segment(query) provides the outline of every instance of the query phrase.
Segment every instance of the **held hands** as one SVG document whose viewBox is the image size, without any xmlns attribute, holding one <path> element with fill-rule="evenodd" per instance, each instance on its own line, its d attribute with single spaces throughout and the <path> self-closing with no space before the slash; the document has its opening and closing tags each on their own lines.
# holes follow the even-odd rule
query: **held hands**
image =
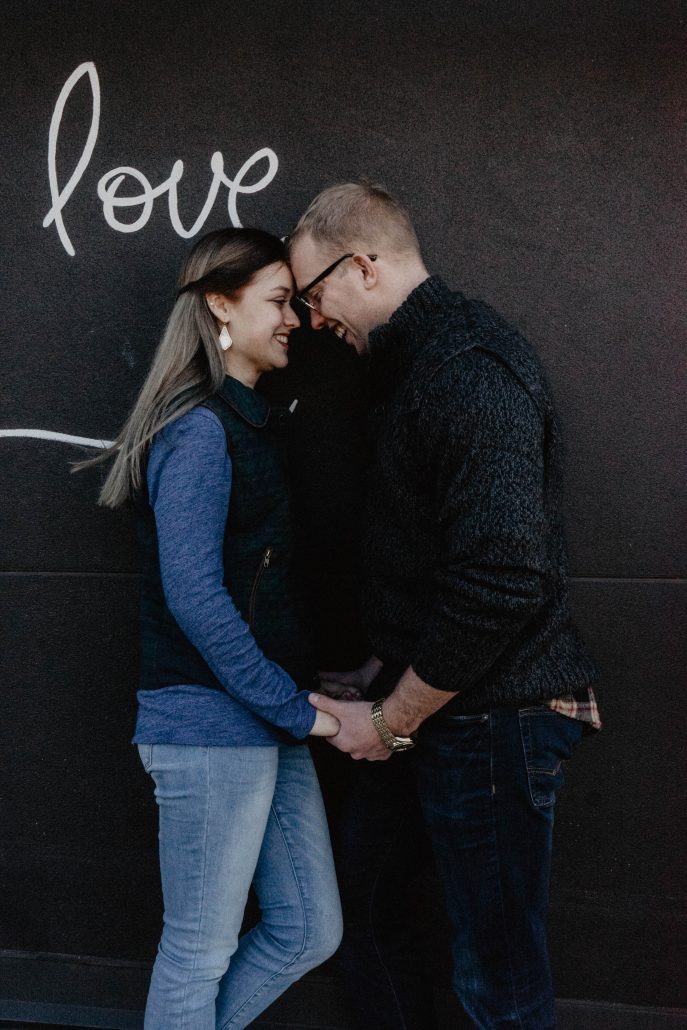
<svg viewBox="0 0 687 1030">
<path fill-rule="evenodd" d="M 334 712 L 314 703 L 312 699 L 319 696 L 333 699 L 339 703 L 359 702 L 384 663 L 373 655 L 359 669 L 343 672 L 320 673 L 320 694 L 311 694 L 310 699 L 313 706 L 319 709 L 310 735 L 328 737 L 338 748 L 340 744 L 330 739 L 339 736 L 341 726 L 340 721 Z M 379 742 L 379 737 L 372 726 L 375 737 Z M 353 757 L 368 757 L 361 754 Z M 386 753 L 383 757 L 389 757 Z"/>
<path fill-rule="evenodd" d="M 340 726 L 337 733 L 331 735 L 327 733 L 330 743 L 342 751 L 350 754 L 352 758 L 374 761 L 388 760 L 392 752 L 387 749 L 377 732 L 371 720 L 372 703 L 364 701 L 343 701 L 330 698 L 318 693 L 310 693 L 309 702 L 318 710 L 316 721 L 325 714 Z"/>
<path fill-rule="evenodd" d="M 365 701 L 346 701 L 336 700 L 317 693 L 309 693 L 308 700 L 318 711 L 318 716 L 326 714 L 338 722 L 340 729 L 330 737 L 330 742 L 340 750 L 350 754 L 354 759 L 387 760 L 393 752 L 387 749 L 372 721 L 372 704 Z M 427 683 L 409 666 L 404 672 L 393 691 L 384 701 L 383 719 L 392 736 L 407 737 L 415 733 L 424 720 L 441 709 L 456 693 L 433 688 Z M 370 671 L 374 664 L 378 672 L 382 664 L 379 660 L 373 657 L 361 668 Z"/>
<path fill-rule="evenodd" d="M 365 692 L 381 667 L 383 663 L 373 655 L 359 669 L 343 672 L 319 673 L 321 695 L 343 703 L 361 700 Z M 338 718 L 328 710 L 322 709 L 317 712 L 316 719 L 310 735 L 332 738 L 338 735 L 341 727 Z M 310 694 L 311 704 L 312 698 L 320 695 Z"/>
</svg>

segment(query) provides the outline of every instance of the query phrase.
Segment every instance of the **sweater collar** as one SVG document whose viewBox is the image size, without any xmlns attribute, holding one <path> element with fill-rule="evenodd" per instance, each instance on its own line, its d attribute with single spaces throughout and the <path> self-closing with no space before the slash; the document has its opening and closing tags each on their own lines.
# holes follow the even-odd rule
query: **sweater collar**
<svg viewBox="0 0 687 1030">
<path fill-rule="evenodd" d="M 257 428 L 264 427 L 267 423 L 270 413 L 270 407 L 265 397 L 258 393 L 235 378 L 227 375 L 219 392 L 219 396 L 242 418 L 251 425 Z"/>
<path fill-rule="evenodd" d="M 439 276 L 430 276 L 416 287 L 390 317 L 387 323 L 375 328 L 369 335 L 370 370 L 376 378 L 380 373 L 387 377 L 406 365 L 414 351 L 422 347 L 435 333 L 437 320 L 444 321 L 448 310 L 456 307 L 456 300 L 462 300 L 462 295 L 453 293 Z"/>
</svg>

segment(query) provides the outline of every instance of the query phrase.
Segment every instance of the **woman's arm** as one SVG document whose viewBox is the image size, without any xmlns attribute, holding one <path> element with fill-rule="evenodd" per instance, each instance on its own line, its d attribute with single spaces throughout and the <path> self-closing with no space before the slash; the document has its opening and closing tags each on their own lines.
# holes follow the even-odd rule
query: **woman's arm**
<svg viewBox="0 0 687 1030">
<path fill-rule="evenodd" d="M 312 732 L 322 735 L 337 732 L 338 726 L 320 720 L 316 725 L 315 711 L 285 671 L 263 655 L 224 585 L 223 544 L 231 487 L 232 470 L 224 430 L 214 413 L 198 407 L 165 428 L 152 446 L 147 473 L 149 497 L 155 515 L 163 590 L 170 611 L 192 645 L 197 649 L 226 691 L 259 716 L 300 739 Z"/>
</svg>

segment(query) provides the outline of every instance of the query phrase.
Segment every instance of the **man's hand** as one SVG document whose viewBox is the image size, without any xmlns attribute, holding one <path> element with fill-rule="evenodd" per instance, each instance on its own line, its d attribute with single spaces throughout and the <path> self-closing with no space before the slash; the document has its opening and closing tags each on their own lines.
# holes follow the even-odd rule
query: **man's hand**
<svg viewBox="0 0 687 1030">
<path fill-rule="evenodd" d="M 364 701 L 346 701 L 334 700 L 317 693 L 310 693 L 309 702 L 321 712 L 329 713 L 340 722 L 340 731 L 327 739 L 338 749 L 350 754 L 354 759 L 385 760 L 393 753 L 385 747 L 371 720 L 371 703 Z M 435 689 L 421 679 L 409 665 L 390 696 L 384 702 L 382 714 L 392 733 L 398 736 L 409 736 L 416 731 L 423 721 L 444 706 L 456 694 Z"/>
<path fill-rule="evenodd" d="M 356 760 L 365 759 L 372 761 L 387 760 L 392 754 L 382 742 L 371 720 L 371 703 L 364 701 L 338 701 L 312 692 L 309 696 L 310 703 L 319 711 L 329 713 L 340 722 L 340 730 L 336 735 L 328 738 L 330 743 Z"/>
</svg>

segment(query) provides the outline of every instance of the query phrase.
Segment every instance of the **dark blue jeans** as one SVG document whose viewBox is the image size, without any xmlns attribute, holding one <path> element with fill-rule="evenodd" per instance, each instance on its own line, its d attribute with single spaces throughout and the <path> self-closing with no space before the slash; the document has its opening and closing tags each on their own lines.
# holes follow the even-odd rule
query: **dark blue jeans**
<svg viewBox="0 0 687 1030">
<path fill-rule="evenodd" d="M 436 1026 L 431 989 L 432 955 L 420 955 L 415 931 L 408 921 L 408 899 L 411 880 L 432 854 L 441 881 L 452 931 L 453 985 L 475 1027 L 549 1030 L 557 1025 L 546 937 L 546 923 L 555 797 L 564 780 L 563 765 L 582 736 L 583 724 L 553 712 L 542 704 L 518 710 L 503 708 L 468 716 L 438 714 L 422 726 L 418 748 L 381 763 L 359 763 L 337 834 L 337 864 L 344 911 L 344 940 L 340 954 L 360 1021 L 365 1030 L 431 1030 Z"/>
</svg>

